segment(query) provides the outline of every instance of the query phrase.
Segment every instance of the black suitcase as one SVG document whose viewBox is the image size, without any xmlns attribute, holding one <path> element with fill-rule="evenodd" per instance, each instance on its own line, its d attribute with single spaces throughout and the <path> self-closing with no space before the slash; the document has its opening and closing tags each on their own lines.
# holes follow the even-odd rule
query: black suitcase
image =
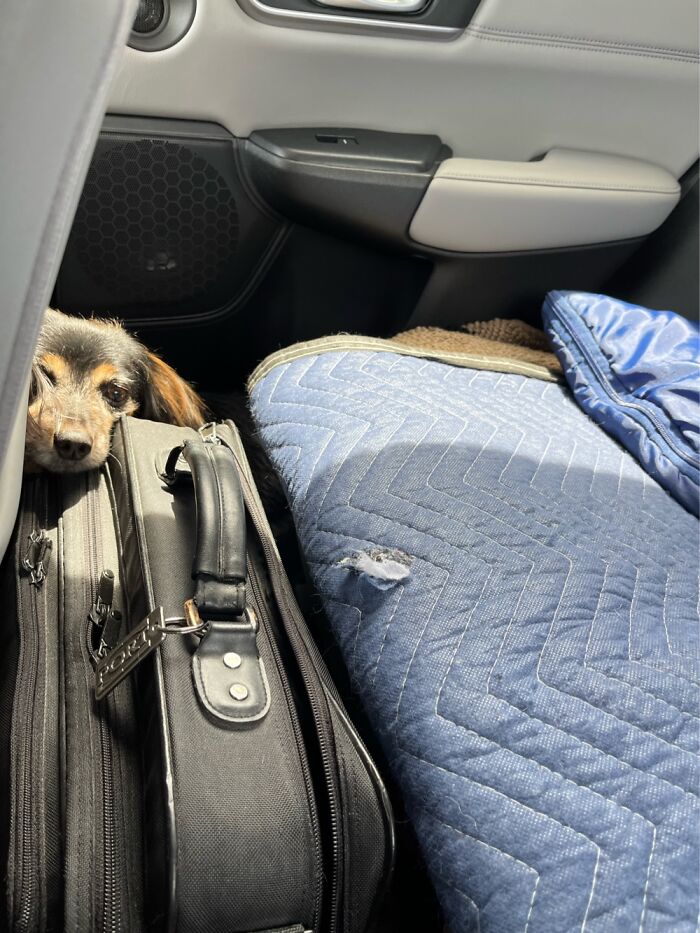
<svg viewBox="0 0 700 933">
<path fill-rule="evenodd" d="M 14 542 L 5 559 L 2 577 L 2 706 L 0 738 L 4 744 L 0 830 L 6 869 L 6 927 L 13 931 L 262 931 L 358 933 L 369 928 L 383 897 L 394 857 L 391 812 L 379 775 L 346 713 L 296 604 L 235 428 L 229 423 L 195 431 L 123 417 L 116 427 L 112 454 L 103 470 L 71 476 L 27 476 Z"/>
</svg>

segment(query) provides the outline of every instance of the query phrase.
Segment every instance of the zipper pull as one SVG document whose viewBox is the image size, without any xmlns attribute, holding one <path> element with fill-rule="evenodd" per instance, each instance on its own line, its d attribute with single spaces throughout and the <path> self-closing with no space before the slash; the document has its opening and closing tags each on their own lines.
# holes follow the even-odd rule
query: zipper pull
<svg viewBox="0 0 700 933">
<path fill-rule="evenodd" d="M 122 618 L 120 611 L 111 609 L 103 625 L 99 646 L 97 652 L 99 658 L 103 657 L 117 644 L 121 628 Z"/>
<path fill-rule="evenodd" d="M 89 612 L 89 619 L 97 627 L 102 628 L 112 608 L 114 592 L 114 573 L 108 569 L 104 569 L 101 574 L 98 584 L 96 599 Z"/>
<path fill-rule="evenodd" d="M 52 546 L 52 542 L 47 533 L 42 529 L 32 532 L 28 537 L 28 546 L 21 563 L 22 569 L 30 576 L 30 584 L 40 588 L 46 577 Z"/>
<path fill-rule="evenodd" d="M 216 422 L 209 422 L 199 429 L 200 437 L 201 435 L 203 442 L 217 445 L 222 445 L 223 441 L 218 435 Z"/>
<path fill-rule="evenodd" d="M 121 613 L 113 608 L 114 588 L 115 581 L 114 574 L 110 569 L 104 569 L 100 576 L 96 598 L 88 614 L 89 621 L 92 627 L 92 641 L 94 653 L 98 659 L 104 657 L 118 641 L 122 618 Z"/>
</svg>

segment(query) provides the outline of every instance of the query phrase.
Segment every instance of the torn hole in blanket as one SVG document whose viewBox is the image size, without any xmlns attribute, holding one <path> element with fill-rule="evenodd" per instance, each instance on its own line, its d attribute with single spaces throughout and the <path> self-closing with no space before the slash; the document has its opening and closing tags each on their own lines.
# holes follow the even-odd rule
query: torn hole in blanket
<svg viewBox="0 0 700 933">
<path fill-rule="evenodd" d="M 352 555 L 344 558 L 339 562 L 339 566 L 346 568 L 369 582 L 374 587 L 381 590 L 387 590 L 406 580 L 409 576 L 413 558 L 399 549 L 374 548 L 367 551 L 359 551 Z"/>
</svg>

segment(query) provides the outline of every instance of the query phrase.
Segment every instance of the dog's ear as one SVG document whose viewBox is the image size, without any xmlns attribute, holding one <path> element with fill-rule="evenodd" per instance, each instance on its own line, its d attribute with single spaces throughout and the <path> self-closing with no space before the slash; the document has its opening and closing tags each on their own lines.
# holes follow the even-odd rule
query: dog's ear
<svg viewBox="0 0 700 933">
<path fill-rule="evenodd" d="M 187 382 L 178 375 L 174 369 L 150 351 L 146 351 L 146 382 L 143 402 L 137 414 L 144 418 L 196 429 L 203 425 L 207 419 L 207 411 L 204 403 Z"/>
</svg>

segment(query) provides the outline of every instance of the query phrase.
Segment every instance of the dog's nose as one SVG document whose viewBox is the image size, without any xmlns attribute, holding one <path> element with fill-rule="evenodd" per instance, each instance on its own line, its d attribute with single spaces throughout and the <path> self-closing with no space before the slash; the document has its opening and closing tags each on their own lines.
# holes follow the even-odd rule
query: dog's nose
<svg viewBox="0 0 700 933">
<path fill-rule="evenodd" d="M 54 446 L 59 456 L 64 459 L 69 460 L 82 460 L 91 452 L 92 445 L 87 435 L 77 432 L 70 432 L 55 436 L 54 441 Z"/>
</svg>

